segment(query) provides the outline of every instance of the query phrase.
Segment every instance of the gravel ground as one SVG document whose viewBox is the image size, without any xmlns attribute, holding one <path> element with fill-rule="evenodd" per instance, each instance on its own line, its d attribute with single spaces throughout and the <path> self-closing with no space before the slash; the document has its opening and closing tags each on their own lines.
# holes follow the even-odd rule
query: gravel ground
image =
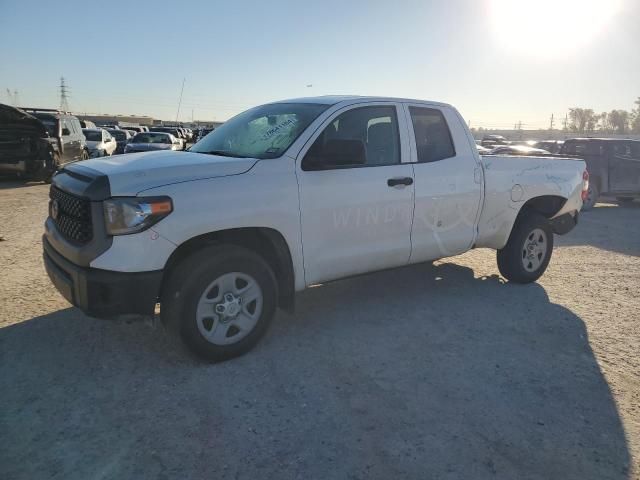
<svg viewBox="0 0 640 480">
<path fill-rule="evenodd" d="M 477 250 L 456 258 L 374 274 L 314 288 L 298 296 L 296 315 L 278 314 L 267 336 L 250 355 L 215 366 L 198 362 L 154 322 L 109 322 L 88 318 L 70 306 L 53 290 L 42 267 L 40 237 L 46 212 L 47 186 L 0 181 L 0 465 L 1 479 L 337 478 L 582 479 L 640 479 L 640 204 L 624 207 L 605 202 L 583 216 L 577 229 L 558 240 L 551 266 L 539 283 L 523 286 L 506 284 L 497 274 L 494 251 Z"/>
</svg>

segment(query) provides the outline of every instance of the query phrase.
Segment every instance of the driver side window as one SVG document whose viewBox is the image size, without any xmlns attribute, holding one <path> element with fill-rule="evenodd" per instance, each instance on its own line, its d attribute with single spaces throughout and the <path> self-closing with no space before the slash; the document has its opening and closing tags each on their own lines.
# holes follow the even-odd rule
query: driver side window
<svg viewBox="0 0 640 480">
<path fill-rule="evenodd" d="M 330 123 L 316 140 L 305 156 L 302 163 L 302 169 L 307 171 L 370 166 L 379 166 L 400 164 L 400 146 L 396 110 L 394 106 L 357 107 L 340 115 Z"/>
</svg>

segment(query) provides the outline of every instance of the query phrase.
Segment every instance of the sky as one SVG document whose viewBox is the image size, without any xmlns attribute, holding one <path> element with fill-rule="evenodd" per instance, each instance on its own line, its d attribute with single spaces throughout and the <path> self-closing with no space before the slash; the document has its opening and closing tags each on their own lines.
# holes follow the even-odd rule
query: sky
<svg viewBox="0 0 640 480">
<path fill-rule="evenodd" d="M 12 103 L 5 90 L 18 91 L 22 106 L 58 107 L 60 76 L 64 76 L 70 91 L 69 105 L 74 112 L 147 115 L 168 120 L 175 120 L 183 81 L 185 86 L 178 119 L 224 120 L 254 105 L 280 99 L 331 94 L 378 95 L 444 101 L 456 106 L 473 127 L 507 128 L 521 121 L 524 128 L 547 128 L 553 113 L 558 127 L 570 107 L 592 108 L 597 112 L 633 108 L 640 89 L 640 0 L 325 0 L 316 3 L 302 0 L 235 1 L 135 1 L 118 2 L 0 0 L 0 103 Z"/>
</svg>

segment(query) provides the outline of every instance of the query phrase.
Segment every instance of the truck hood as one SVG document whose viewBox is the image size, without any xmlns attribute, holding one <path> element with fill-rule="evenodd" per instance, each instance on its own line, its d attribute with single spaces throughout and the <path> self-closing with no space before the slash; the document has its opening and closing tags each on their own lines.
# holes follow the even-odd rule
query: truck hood
<svg viewBox="0 0 640 480">
<path fill-rule="evenodd" d="M 188 152 L 162 151 L 151 151 L 91 159 L 71 164 L 67 168 L 72 171 L 75 165 L 86 167 L 99 172 L 108 176 L 111 196 L 134 196 L 145 190 L 165 185 L 202 179 L 242 174 L 251 169 L 258 160 L 253 158 L 234 158 Z"/>
<path fill-rule="evenodd" d="M 24 129 L 32 130 L 41 137 L 47 137 L 48 135 L 47 131 L 44 125 L 35 117 L 20 109 L 4 104 L 0 104 L 0 124 L 3 128 Z"/>
</svg>

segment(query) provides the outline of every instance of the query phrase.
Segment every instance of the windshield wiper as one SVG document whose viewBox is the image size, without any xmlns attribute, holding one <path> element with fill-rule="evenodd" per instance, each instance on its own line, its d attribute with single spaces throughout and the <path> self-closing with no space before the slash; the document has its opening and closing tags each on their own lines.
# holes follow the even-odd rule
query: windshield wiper
<svg viewBox="0 0 640 480">
<path fill-rule="evenodd" d="M 196 152 L 198 153 L 202 153 L 206 154 L 222 156 L 236 158 L 249 158 L 244 156 L 236 154 L 232 152 L 223 150 L 210 150 L 212 151 L 200 152 Z"/>
</svg>

